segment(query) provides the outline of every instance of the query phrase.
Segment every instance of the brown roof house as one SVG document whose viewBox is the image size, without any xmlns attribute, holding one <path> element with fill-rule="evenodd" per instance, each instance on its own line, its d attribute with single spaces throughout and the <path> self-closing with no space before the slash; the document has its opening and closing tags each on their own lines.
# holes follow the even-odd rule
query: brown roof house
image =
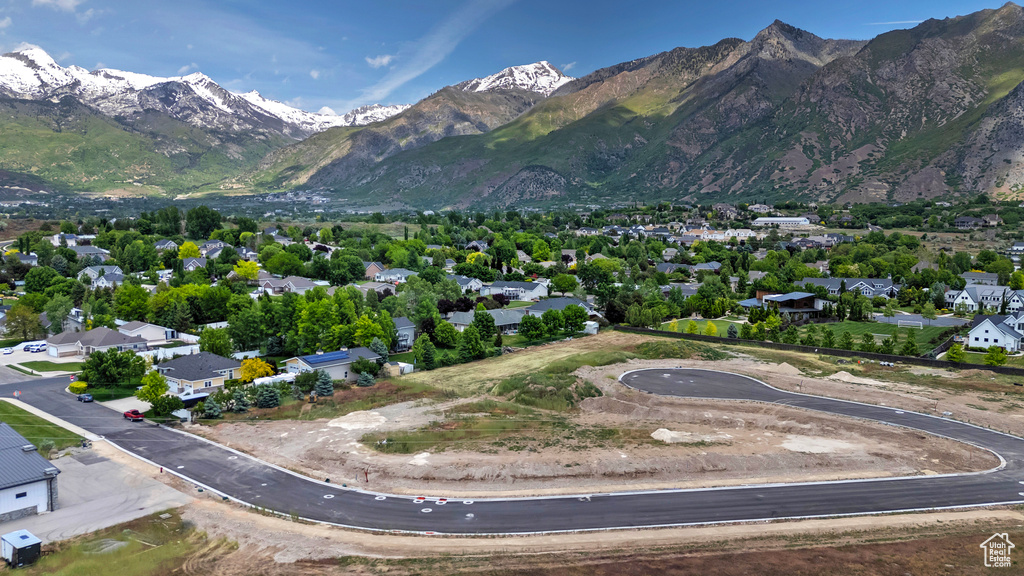
<svg viewBox="0 0 1024 576">
<path fill-rule="evenodd" d="M 94 352 L 115 349 L 119 351 L 144 351 L 148 349 L 147 341 L 143 337 L 136 335 L 129 336 L 105 327 L 101 327 L 83 332 L 63 332 L 47 339 L 47 352 L 49 356 L 54 357 L 78 356 L 85 357 Z"/>
</svg>

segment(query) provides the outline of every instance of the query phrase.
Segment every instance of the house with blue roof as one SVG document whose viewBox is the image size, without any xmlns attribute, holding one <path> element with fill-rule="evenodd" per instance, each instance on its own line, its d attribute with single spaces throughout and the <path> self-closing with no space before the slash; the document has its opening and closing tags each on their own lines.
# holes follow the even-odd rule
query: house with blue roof
<svg viewBox="0 0 1024 576">
<path fill-rule="evenodd" d="M 319 352 L 315 354 L 290 358 L 284 361 L 288 373 L 296 374 L 322 370 L 328 373 L 333 380 L 352 382 L 356 380 L 357 374 L 351 370 L 351 364 L 361 358 L 375 361 L 380 359 L 379 355 L 364 346 L 331 352 Z"/>
</svg>

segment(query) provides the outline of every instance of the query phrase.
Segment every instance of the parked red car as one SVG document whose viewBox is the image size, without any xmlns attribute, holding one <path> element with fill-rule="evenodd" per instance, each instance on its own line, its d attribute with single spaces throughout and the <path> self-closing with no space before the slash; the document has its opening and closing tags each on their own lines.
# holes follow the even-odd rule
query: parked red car
<svg viewBox="0 0 1024 576">
<path fill-rule="evenodd" d="M 133 421 L 142 421 L 144 418 L 144 414 L 140 412 L 136 409 L 131 409 L 123 413 L 124 418 Z"/>
</svg>

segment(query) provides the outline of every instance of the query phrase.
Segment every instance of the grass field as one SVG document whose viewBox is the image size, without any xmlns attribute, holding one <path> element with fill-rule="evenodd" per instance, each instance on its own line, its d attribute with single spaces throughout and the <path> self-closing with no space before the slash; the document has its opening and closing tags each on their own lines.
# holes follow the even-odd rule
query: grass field
<svg viewBox="0 0 1024 576">
<path fill-rule="evenodd" d="M 39 448 L 45 443 L 52 442 L 55 449 L 59 450 L 71 446 L 79 444 L 83 438 L 79 436 L 7 402 L 0 402 L 0 421 L 8 424 L 17 432 L 23 436 L 30 442 Z M 41 448 L 40 453 L 44 452 Z"/>
<path fill-rule="evenodd" d="M 843 322 L 817 325 L 820 340 L 820 334 L 823 329 L 833 329 L 837 339 L 844 332 L 849 332 L 854 339 L 855 343 L 859 344 L 864 334 L 869 333 L 875 335 L 876 344 L 898 330 L 901 343 L 906 338 L 907 328 L 901 328 L 896 325 L 877 322 L 857 322 L 845 321 Z M 943 332 L 946 328 L 926 325 L 921 329 L 916 330 L 916 339 L 918 346 L 922 353 L 926 352 L 934 347 L 930 340 Z M 739 330 L 742 324 L 720 320 L 695 320 L 702 335 L 706 328 L 707 323 L 711 322 L 717 329 L 717 336 L 725 338 L 729 325 L 736 325 Z M 677 320 L 678 331 L 682 332 L 686 330 L 689 320 Z M 799 327 L 801 339 L 806 334 L 807 326 Z M 661 329 L 670 330 L 670 323 L 664 323 Z"/>
<path fill-rule="evenodd" d="M 20 365 L 26 368 L 39 372 L 78 372 L 82 370 L 84 366 L 83 362 L 56 363 L 48 361 L 29 361 L 27 362 L 21 362 Z"/>
<path fill-rule="evenodd" d="M 281 406 L 271 409 L 261 409 L 253 408 L 243 413 L 224 412 L 222 420 L 203 420 L 207 423 L 214 423 L 224 420 L 233 421 L 256 420 L 313 420 L 321 418 L 334 418 L 357 411 L 368 410 L 391 404 L 424 398 L 436 397 L 442 395 L 434 387 L 418 382 L 409 382 L 404 380 L 394 383 L 384 380 L 371 387 L 362 388 L 358 387 L 336 391 L 332 399 L 320 398 L 316 404 L 289 398 L 284 400 Z"/>
</svg>

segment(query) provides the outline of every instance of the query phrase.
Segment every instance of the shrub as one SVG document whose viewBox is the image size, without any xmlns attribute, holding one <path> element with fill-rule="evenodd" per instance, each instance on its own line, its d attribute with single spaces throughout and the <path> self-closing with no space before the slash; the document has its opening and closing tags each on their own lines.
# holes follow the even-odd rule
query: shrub
<svg viewBox="0 0 1024 576">
<path fill-rule="evenodd" d="M 357 386 L 362 387 L 367 387 L 375 385 L 375 379 L 373 375 L 369 372 L 363 372 L 358 375 L 357 381 Z"/>
<path fill-rule="evenodd" d="M 215 400 L 211 398 L 207 400 L 204 404 L 204 408 L 203 413 L 206 418 L 220 418 L 222 413 L 222 408 L 220 404 Z"/>
<path fill-rule="evenodd" d="M 87 388 L 87 383 L 80 381 L 76 381 L 71 383 L 69 387 L 69 391 L 73 394 L 81 394 L 86 392 Z"/>
<path fill-rule="evenodd" d="M 314 389 L 318 397 L 332 397 L 334 392 L 333 382 L 330 376 L 327 372 L 320 370 L 315 371 L 316 377 L 316 381 Z"/>
<path fill-rule="evenodd" d="M 263 384 L 256 387 L 256 399 L 255 403 L 257 408 L 265 409 L 278 407 L 280 404 L 280 393 L 276 386 L 269 384 Z"/>
<path fill-rule="evenodd" d="M 168 415 L 177 410 L 183 409 L 184 405 L 180 397 L 164 395 L 153 400 L 151 404 L 154 412 L 158 415 L 164 416 Z"/>
</svg>

